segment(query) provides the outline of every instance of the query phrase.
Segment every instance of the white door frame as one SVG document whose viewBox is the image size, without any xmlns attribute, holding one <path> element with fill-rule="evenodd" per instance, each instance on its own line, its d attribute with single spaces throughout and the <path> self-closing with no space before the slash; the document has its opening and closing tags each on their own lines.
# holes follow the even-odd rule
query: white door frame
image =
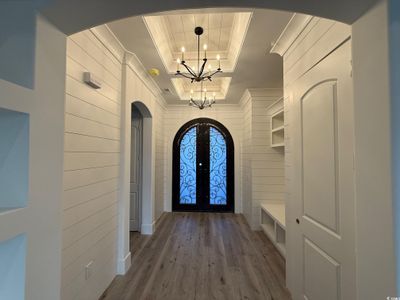
<svg viewBox="0 0 400 300">
<path fill-rule="evenodd" d="M 149 108 L 142 102 L 123 99 L 123 106 L 121 120 L 121 155 L 120 178 L 118 209 L 119 213 L 118 222 L 118 259 L 117 274 L 125 274 L 131 265 L 131 258 L 129 237 L 130 233 L 129 223 L 130 219 L 130 178 L 131 156 L 131 107 L 134 103 L 143 116 L 143 139 L 142 144 L 143 148 L 142 163 L 142 176 L 141 227 L 140 225 L 141 234 L 152 234 L 154 231 L 153 212 L 154 208 L 153 189 L 153 174 L 154 170 L 153 165 L 153 120 Z"/>
</svg>

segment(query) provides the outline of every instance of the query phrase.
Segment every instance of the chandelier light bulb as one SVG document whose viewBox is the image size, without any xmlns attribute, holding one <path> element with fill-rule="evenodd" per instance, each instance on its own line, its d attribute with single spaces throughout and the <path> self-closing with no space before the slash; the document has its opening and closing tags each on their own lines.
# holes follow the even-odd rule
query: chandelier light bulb
<svg viewBox="0 0 400 300">
<path fill-rule="evenodd" d="M 182 54 L 182 59 L 181 59 L 183 63 L 184 59 L 185 47 L 182 46 L 181 50 Z"/>
<path fill-rule="evenodd" d="M 204 44 L 203 47 L 204 50 L 207 50 L 207 44 Z"/>
<path fill-rule="evenodd" d="M 221 55 L 217 54 L 216 58 L 219 62 L 220 58 L 220 56 Z"/>
</svg>

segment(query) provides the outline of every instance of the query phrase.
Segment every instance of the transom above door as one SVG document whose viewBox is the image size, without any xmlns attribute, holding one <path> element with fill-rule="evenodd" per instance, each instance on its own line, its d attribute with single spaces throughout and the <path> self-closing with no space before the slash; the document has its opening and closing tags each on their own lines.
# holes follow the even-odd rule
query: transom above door
<svg viewBox="0 0 400 300">
<path fill-rule="evenodd" d="M 218 211 L 233 212 L 234 208 L 234 147 L 232 138 L 228 130 L 221 124 L 214 120 L 206 118 L 199 118 L 186 123 L 178 132 L 175 137 L 173 147 L 173 211 Z"/>
</svg>

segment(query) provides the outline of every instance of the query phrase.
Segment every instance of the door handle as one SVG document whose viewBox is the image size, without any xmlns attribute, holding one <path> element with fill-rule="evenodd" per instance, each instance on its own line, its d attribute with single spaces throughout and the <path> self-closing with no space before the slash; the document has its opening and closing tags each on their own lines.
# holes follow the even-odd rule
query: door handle
<svg viewBox="0 0 400 300">
<path fill-rule="evenodd" d="M 300 224 L 300 221 L 297 217 L 296 219 L 296 223 L 299 224 Z"/>
</svg>

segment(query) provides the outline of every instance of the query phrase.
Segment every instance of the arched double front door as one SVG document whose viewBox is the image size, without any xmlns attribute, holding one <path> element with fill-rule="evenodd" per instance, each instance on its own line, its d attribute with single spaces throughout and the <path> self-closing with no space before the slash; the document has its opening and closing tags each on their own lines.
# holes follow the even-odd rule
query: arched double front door
<svg viewBox="0 0 400 300">
<path fill-rule="evenodd" d="M 228 130 L 220 123 L 214 120 L 206 118 L 199 118 L 186 123 L 178 132 L 175 137 L 173 145 L 173 211 L 218 211 L 233 212 L 234 208 L 234 146 L 232 138 Z"/>
</svg>

